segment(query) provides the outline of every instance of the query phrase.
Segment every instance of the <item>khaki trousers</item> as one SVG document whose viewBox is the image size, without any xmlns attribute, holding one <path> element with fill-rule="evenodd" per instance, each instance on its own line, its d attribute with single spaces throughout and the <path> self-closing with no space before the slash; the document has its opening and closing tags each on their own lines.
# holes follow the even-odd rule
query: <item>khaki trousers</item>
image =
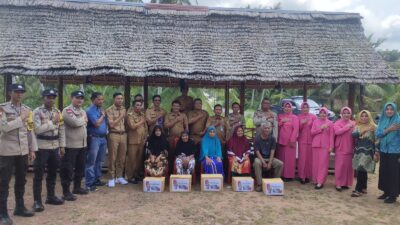
<svg viewBox="0 0 400 225">
<path fill-rule="evenodd" d="M 265 170 L 262 165 L 262 161 L 258 158 L 255 158 L 253 165 L 253 166 L 255 173 L 257 184 L 258 185 L 262 185 L 262 174 L 263 170 Z M 283 166 L 283 162 L 275 158 L 274 158 L 272 162 L 272 167 L 274 170 L 274 178 L 278 178 L 281 177 Z M 267 163 L 268 161 L 269 163 L 269 159 L 265 159 Z"/>
<path fill-rule="evenodd" d="M 110 133 L 108 136 L 108 170 L 110 178 L 110 179 L 122 177 L 125 164 L 126 155 L 127 151 L 127 136 L 126 132 L 125 134 Z"/>
<path fill-rule="evenodd" d="M 143 160 L 144 148 L 144 143 L 140 143 L 142 144 L 130 144 L 128 145 L 127 156 L 125 166 L 125 171 L 127 179 L 138 178 L 143 170 L 144 170 Z"/>
</svg>

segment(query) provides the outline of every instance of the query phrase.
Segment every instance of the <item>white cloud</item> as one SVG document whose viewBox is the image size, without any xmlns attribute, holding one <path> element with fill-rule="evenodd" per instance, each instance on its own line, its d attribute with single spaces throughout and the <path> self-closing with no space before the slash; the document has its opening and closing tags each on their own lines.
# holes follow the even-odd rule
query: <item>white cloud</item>
<svg viewBox="0 0 400 225">
<path fill-rule="evenodd" d="M 396 29 L 400 29 L 400 15 L 391 15 L 387 17 L 381 22 L 382 27 L 385 29 L 389 29 L 391 28 Z"/>
</svg>

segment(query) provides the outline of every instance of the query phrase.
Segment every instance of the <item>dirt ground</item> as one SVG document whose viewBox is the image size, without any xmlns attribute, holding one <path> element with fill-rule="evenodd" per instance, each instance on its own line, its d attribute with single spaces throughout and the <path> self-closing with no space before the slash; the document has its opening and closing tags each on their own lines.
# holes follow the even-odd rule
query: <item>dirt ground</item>
<svg viewBox="0 0 400 225">
<path fill-rule="evenodd" d="M 74 202 L 67 202 L 62 206 L 45 205 L 45 211 L 40 213 L 31 218 L 12 217 L 14 224 L 30 224 L 34 225 L 43 224 L 83 225 L 147 224 L 294 224 L 352 224 L 392 224 L 400 224 L 400 202 L 390 205 L 385 204 L 376 197 L 381 193 L 377 189 L 377 175 L 370 175 L 368 194 L 358 198 L 350 198 L 351 189 L 340 193 L 335 190 L 333 185 L 334 177 L 330 175 L 327 183 L 322 190 L 315 190 L 311 184 L 302 185 L 296 181 L 285 183 L 285 197 L 270 197 L 258 192 L 246 193 L 236 193 L 226 186 L 221 193 L 200 192 L 200 188 L 197 184 L 191 193 L 171 193 L 167 191 L 163 193 L 143 193 L 141 184 L 137 185 L 130 184 L 124 186 L 120 185 L 114 188 L 102 187 L 97 191 L 85 196 L 78 196 L 78 200 Z M 29 173 L 25 197 L 26 205 L 32 207 L 32 173 Z M 10 190 L 9 211 L 11 216 L 14 206 L 13 190 Z M 61 195 L 61 190 L 59 180 L 57 186 L 57 194 Z M 10 186 L 13 186 L 13 180 Z"/>
</svg>

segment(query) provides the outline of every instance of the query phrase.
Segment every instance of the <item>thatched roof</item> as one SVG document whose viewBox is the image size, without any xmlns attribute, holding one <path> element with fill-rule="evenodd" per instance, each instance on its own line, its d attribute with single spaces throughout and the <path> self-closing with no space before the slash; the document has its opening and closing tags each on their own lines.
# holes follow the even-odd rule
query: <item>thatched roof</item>
<svg viewBox="0 0 400 225">
<path fill-rule="evenodd" d="M 13 74 L 55 76 L 64 75 L 70 76 L 105 75 L 132 76 L 138 77 L 163 76 L 177 78 L 217 81 L 240 81 L 253 80 L 264 81 L 328 83 L 347 82 L 370 83 L 389 83 L 398 82 L 398 78 L 369 44 L 364 34 L 360 14 L 350 13 L 303 12 L 278 10 L 254 10 L 143 4 L 72 1 L 37 0 L 0 0 L 0 74 Z"/>
</svg>

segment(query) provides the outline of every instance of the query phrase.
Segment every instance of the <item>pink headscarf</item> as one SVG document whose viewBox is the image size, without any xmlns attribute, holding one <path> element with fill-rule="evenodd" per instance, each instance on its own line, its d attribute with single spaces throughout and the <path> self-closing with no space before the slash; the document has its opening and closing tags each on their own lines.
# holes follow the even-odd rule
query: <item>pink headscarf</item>
<svg viewBox="0 0 400 225">
<path fill-rule="evenodd" d="M 325 107 L 321 107 L 319 111 L 319 115 L 321 112 L 325 112 L 327 115 L 328 117 L 328 109 Z"/>
<path fill-rule="evenodd" d="M 344 110 L 348 110 L 349 113 L 352 114 L 352 110 L 348 107 L 344 107 L 340 110 L 340 114 L 343 115 Z"/>
<path fill-rule="evenodd" d="M 288 101 L 287 101 L 283 102 L 283 104 L 282 108 L 283 108 L 287 105 L 291 106 L 290 107 L 290 111 L 287 113 L 285 111 L 285 115 L 286 114 L 292 114 L 292 104 Z"/>
</svg>

